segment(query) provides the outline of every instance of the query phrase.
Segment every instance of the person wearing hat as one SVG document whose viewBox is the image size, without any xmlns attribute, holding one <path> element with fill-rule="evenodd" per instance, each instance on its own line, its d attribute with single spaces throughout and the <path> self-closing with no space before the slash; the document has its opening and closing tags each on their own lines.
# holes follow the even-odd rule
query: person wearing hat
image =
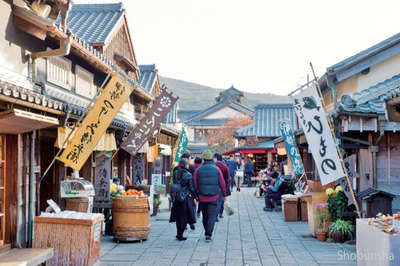
<svg viewBox="0 0 400 266">
<path fill-rule="evenodd" d="M 203 152 L 202 156 L 204 160 L 203 165 L 196 169 L 193 180 L 196 191 L 198 196 L 199 196 L 200 206 L 202 213 L 203 220 L 202 220 L 205 231 L 205 238 L 206 242 L 211 242 L 211 238 L 215 223 L 218 213 L 218 201 L 221 194 L 224 200 L 226 196 L 226 186 L 224 178 L 221 170 L 217 167 L 213 161 L 213 156 L 211 151 L 208 149 Z"/>
<path fill-rule="evenodd" d="M 171 211 L 169 223 L 176 222 L 177 233 L 176 238 L 180 241 L 188 239 L 182 236 L 188 224 L 196 224 L 196 219 L 195 214 L 193 211 L 194 207 L 194 203 L 196 200 L 196 195 L 194 187 L 192 175 L 189 171 L 189 163 L 187 159 L 180 159 L 178 166 L 174 168 L 173 175 L 173 184 L 180 184 L 180 191 L 173 195 L 173 205 Z"/>
</svg>

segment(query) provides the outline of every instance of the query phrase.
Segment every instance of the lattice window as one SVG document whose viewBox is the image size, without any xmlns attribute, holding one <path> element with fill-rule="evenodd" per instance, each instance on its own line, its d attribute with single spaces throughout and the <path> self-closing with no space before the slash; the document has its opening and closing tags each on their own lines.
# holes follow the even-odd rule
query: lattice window
<svg viewBox="0 0 400 266">
<path fill-rule="evenodd" d="M 93 98 L 96 94 L 96 87 L 93 82 L 94 78 L 94 77 L 93 73 L 92 73 L 77 65 L 75 67 L 75 93 L 89 98 Z"/>
<path fill-rule="evenodd" d="M 72 65 L 71 61 L 65 58 L 61 57 L 49 57 L 47 60 L 47 81 L 57 85 L 66 89 L 70 90 L 72 86 Z"/>
</svg>

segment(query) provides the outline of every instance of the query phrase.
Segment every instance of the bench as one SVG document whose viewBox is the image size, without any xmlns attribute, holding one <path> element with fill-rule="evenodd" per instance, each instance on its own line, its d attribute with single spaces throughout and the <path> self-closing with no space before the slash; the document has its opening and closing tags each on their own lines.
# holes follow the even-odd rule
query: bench
<svg viewBox="0 0 400 266">
<path fill-rule="evenodd" d="M 51 248 L 41 249 L 43 248 L 25 248 L 23 249 L 12 249 L 4 253 L 0 254 L 0 265 L 9 265 L 7 266 L 18 265 L 35 266 L 44 263 L 53 257 L 53 249 Z"/>
</svg>

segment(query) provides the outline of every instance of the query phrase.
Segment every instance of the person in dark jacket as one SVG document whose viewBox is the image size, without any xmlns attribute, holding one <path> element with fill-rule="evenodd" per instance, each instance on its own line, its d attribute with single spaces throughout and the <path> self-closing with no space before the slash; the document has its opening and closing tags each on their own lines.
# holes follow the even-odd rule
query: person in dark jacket
<svg viewBox="0 0 400 266">
<path fill-rule="evenodd" d="M 272 211 L 273 209 L 272 200 L 280 200 L 282 195 L 282 190 L 279 189 L 282 185 L 284 180 L 279 175 L 277 172 L 275 172 L 271 174 L 272 180 L 272 184 L 268 187 L 266 188 L 265 195 L 265 204 L 264 211 Z"/>
<path fill-rule="evenodd" d="M 195 165 L 191 164 L 190 162 L 191 158 L 191 154 L 189 152 L 185 152 L 181 157 L 182 159 L 186 159 L 189 163 L 189 167 L 188 169 L 192 176 L 193 177 L 196 169 Z M 195 225 L 191 223 L 189 223 L 191 230 L 195 230 Z M 193 211 L 196 216 L 196 204 L 192 205 L 194 206 Z"/>
<path fill-rule="evenodd" d="M 235 182 L 235 178 L 236 172 L 238 169 L 238 163 L 235 161 L 234 156 L 235 155 L 231 154 L 228 161 L 226 163 L 228 167 L 229 171 L 230 178 L 229 183 L 231 191 L 233 190 L 233 186 Z"/>
<path fill-rule="evenodd" d="M 203 163 L 203 159 L 200 157 L 196 157 L 194 161 L 194 165 L 196 169 L 200 167 Z M 201 208 L 200 209 L 200 204 L 198 204 L 197 209 L 197 218 L 200 218 Z M 196 205 L 195 208 L 196 210 Z"/>
<path fill-rule="evenodd" d="M 248 185 L 250 188 L 252 184 L 251 177 L 254 176 L 254 166 L 250 158 L 247 158 L 247 161 L 244 167 L 244 174 Z"/>
<path fill-rule="evenodd" d="M 191 154 L 188 152 L 184 152 L 186 153 L 182 154 L 181 159 L 187 159 L 187 160 L 189 163 L 189 171 L 192 175 L 193 176 L 196 169 L 196 167 L 192 164 L 190 162 L 191 158 Z"/>
<path fill-rule="evenodd" d="M 230 196 L 229 177 L 229 169 L 227 165 L 222 161 L 222 157 L 221 153 L 218 153 L 218 152 L 214 154 L 214 162 L 216 165 L 221 171 L 223 175 L 226 186 L 226 196 Z M 224 204 L 224 199 L 223 201 L 221 196 L 219 199 L 219 208 L 218 212 L 219 214 L 219 218 L 223 218 Z M 216 220 L 217 222 L 218 220 L 218 216 Z"/>
<path fill-rule="evenodd" d="M 169 223 L 176 222 L 177 233 L 176 238 L 180 241 L 188 239 L 182 236 L 184 232 L 188 223 L 191 224 L 195 224 L 196 220 L 195 215 L 193 211 L 196 200 L 196 195 L 194 187 L 193 178 L 191 174 L 188 169 L 189 167 L 189 162 L 185 159 L 181 159 L 178 166 L 174 168 L 173 177 L 173 184 L 181 184 L 181 189 L 179 197 L 176 197 L 180 199 L 173 202 Z"/>
<path fill-rule="evenodd" d="M 202 155 L 204 161 L 203 165 L 196 169 L 194 176 L 194 185 L 199 197 L 200 205 L 201 210 L 202 208 L 203 224 L 205 231 L 205 238 L 206 242 L 211 242 L 211 238 L 217 216 L 218 200 L 221 193 L 224 200 L 226 196 L 226 185 L 221 170 L 214 164 L 213 159 L 212 152 L 209 150 L 205 150 Z"/>
</svg>

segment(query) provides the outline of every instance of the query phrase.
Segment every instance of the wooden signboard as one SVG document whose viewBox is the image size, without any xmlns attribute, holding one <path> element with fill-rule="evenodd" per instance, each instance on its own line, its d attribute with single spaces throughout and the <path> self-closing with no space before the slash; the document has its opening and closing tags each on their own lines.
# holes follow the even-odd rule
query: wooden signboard
<svg viewBox="0 0 400 266">
<path fill-rule="evenodd" d="M 161 94 L 157 97 L 152 106 L 145 116 L 132 131 L 127 138 L 121 145 L 121 148 L 129 153 L 134 156 L 144 144 L 147 141 L 153 136 L 154 132 L 158 131 L 158 127 L 163 119 L 169 112 L 172 108 L 178 98 L 173 97 L 172 93 L 167 92 L 166 89 L 163 89 Z"/>
<path fill-rule="evenodd" d="M 129 96 L 134 89 L 129 83 L 116 74 L 114 74 L 108 83 L 83 121 L 81 126 L 76 131 L 74 135 L 61 155 L 57 159 L 74 169 L 79 171 L 90 155 L 106 131 L 108 127 L 121 108 L 124 103 L 128 100 Z"/>
<path fill-rule="evenodd" d="M 95 200 L 98 201 L 108 201 L 110 198 L 110 190 L 111 168 L 111 157 L 106 155 L 108 154 L 103 152 L 96 156 L 95 180 Z"/>
</svg>

